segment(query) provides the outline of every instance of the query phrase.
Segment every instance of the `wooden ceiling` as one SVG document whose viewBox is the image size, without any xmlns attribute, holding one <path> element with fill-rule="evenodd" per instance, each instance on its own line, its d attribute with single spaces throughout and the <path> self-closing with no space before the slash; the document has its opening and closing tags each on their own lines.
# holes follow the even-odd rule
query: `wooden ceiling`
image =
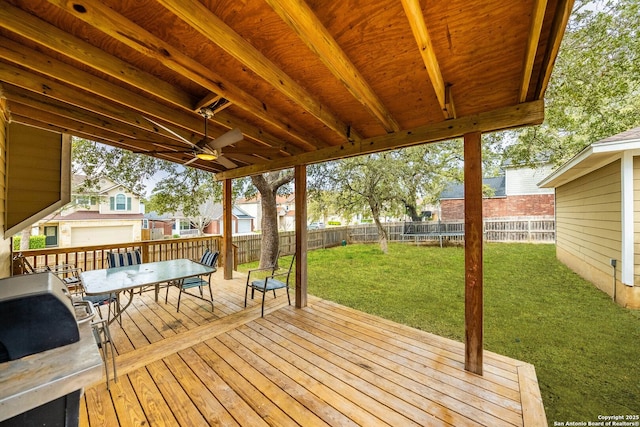
<svg viewBox="0 0 640 427">
<path fill-rule="evenodd" d="M 218 178 L 231 178 L 282 168 L 457 137 L 469 132 L 497 130 L 538 123 L 543 120 L 543 99 L 573 0 L 401 0 L 205 0 L 189 2 L 181 0 L 1 0 L 0 5 L 0 83 L 12 120 L 183 163 L 194 158 L 183 138 L 195 143 L 204 136 L 204 119 L 197 111 L 206 106 L 215 113 L 208 121 L 209 137 L 216 137 L 235 127 L 241 130 L 245 139 L 221 150 L 234 165 L 197 159 L 189 165 L 216 173 Z"/>
</svg>

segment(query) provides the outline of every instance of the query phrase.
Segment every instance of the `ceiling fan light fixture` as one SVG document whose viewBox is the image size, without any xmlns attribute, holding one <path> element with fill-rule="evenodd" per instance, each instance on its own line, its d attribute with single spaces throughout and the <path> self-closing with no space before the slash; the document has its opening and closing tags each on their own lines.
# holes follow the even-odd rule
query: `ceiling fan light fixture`
<svg viewBox="0 0 640 427">
<path fill-rule="evenodd" d="M 212 153 L 209 153 L 201 152 L 196 154 L 196 157 L 199 159 L 207 161 L 211 161 L 217 159 L 218 156 L 216 154 Z"/>
</svg>

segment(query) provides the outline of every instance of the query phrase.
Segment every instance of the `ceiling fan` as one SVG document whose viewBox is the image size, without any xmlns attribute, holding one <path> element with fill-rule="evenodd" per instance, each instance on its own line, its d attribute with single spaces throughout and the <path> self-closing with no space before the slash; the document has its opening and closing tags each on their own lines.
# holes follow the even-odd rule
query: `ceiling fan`
<svg viewBox="0 0 640 427">
<path fill-rule="evenodd" d="M 149 118 L 143 117 L 148 121 L 154 125 L 165 130 L 190 146 L 191 149 L 176 150 L 158 151 L 152 151 L 152 153 L 192 153 L 194 157 L 182 165 L 187 165 L 199 159 L 207 161 L 215 161 L 228 168 L 237 167 L 237 164 L 222 155 L 222 148 L 240 141 L 243 139 L 242 132 L 236 128 L 229 131 L 215 139 L 209 139 L 207 132 L 207 120 L 214 115 L 210 109 L 203 108 L 198 112 L 204 117 L 204 137 L 195 144 L 190 141 L 169 128 Z"/>
</svg>

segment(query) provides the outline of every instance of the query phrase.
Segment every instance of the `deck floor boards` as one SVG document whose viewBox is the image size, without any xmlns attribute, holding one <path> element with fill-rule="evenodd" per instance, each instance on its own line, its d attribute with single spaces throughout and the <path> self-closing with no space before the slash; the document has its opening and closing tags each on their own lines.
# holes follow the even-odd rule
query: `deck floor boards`
<svg viewBox="0 0 640 427">
<path fill-rule="evenodd" d="M 116 322 L 110 326 L 117 352 L 118 382 L 111 381 L 109 391 L 104 380 L 86 389 L 81 402 L 80 426 L 205 426 L 209 425 L 350 426 L 533 426 L 546 421 L 533 365 L 485 351 L 485 375 L 479 376 L 464 370 L 464 347 L 461 343 L 433 335 L 310 296 L 309 306 L 301 310 L 287 305 L 286 295 L 281 291 L 277 298 L 267 295 L 264 319 L 260 317 L 261 297 L 244 305 L 245 277 L 235 271 L 233 280 L 224 281 L 220 270 L 213 277 L 214 310 L 204 301 L 182 294 L 179 313 L 176 309 L 179 290 L 171 286 L 167 304 L 163 288 L 156 303 L 153 292 L 138 294 L 123 316 L 122 327 Z"/>
</svg>

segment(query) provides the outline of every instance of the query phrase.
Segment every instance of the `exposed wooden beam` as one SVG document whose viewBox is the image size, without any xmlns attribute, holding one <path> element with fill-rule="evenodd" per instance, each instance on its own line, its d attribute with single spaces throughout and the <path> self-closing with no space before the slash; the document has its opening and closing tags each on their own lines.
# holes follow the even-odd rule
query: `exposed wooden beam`
<svg viewBox="0 0 640 427">
<path fill-rule="evenodd" d="M 222 99 L 222 96 L 212 92 L 211 92 L 197 102 L 194 108 L 194 112 L 199 112 L 201 108 L 208 106 L 216 102 L 221 99 Z"/>
<path fill-rule="evenodd" d="M 559 0 L 556 6 L 556 11 L 552 25 L 552 29 L 548 40 L 546 52 L 542 68 L 541 75 L 536 88 L 536 99 L 543 99 L 547 87 L 551 76 L 552 71 L 563 37 L 574 4 L 574 0 Z"/>
<path fill-rule="evenodd" d="M 11 102 L 11 116 L 14 121 L 43 129 L 61 133 L 65 133 L 90 140 L 98 142 L 118 148 L 133 151 L 145 151 L 138 140 L 124 138 L 120 135 L 112 133 L 103 129 L 83 124 L 81 126 L 69 119 L 53 114 L 49 112 L 39 111 L 30 106 L 23 106 L 15 102 Z M 190 159 L 186 154 L 181 158 L 177 155 L 158 153 L 144 153 L 147 155 L 161 159 L 178 163 L 182 163 Z M 191 164 L 191 165 L 207 172 L 216 173 L 223 169 L 217 163 L 202 161 L 198 161 L 197 165 Z"/>
<path fill-rule="evenodd" d="M 160 61 L 163 65 L 211 91 L 219 94 L 256 117 L 286 133 L 294 140 L 295 144 L 307 150 L 314 150 L 318 147 L 325 147 L 329 144 L 319 140 L 290 121 L 285 115 L 268 108 L 268 103 L 259 100 L 208 68 L 184 54 L 177 48 L 170 45 L 124 17 L 97 0 L 84 0 L 80 3 L 66 0 L 49 0 L 49 2 L 61 8 L 67 12 L 142 54 Z"/>
<path fill-rule="evenodd" d="M 148 73 L 144 72 L 112 55 L 108 55 L 102 50 L 34 16 L 4 2 L 0 2 L 0 19 L 3 27 L 26 38 L 119 80 L 145 91 L 172 104 L 191 110 L 196 101 L 183 91 Z"/>
<path fill-rule="evenodd" d="M 140 114 L 159 118 L 179 128 L 186 129 L 202 129 L 202 117 L 169 108 L 133 92 L 128 91 L 120 87 L 55 59 L 35 52 L 10 40 L 0 37 L 0 57 L 22 65 L 82 90 L 78 90 L 42 76 L 0 62 L 0 80 L 67 102 L 123 122 L 153 131 L 153 127 L 145 120 L 141 119 Z M 216 123 L 223 125 L 224 130 L 214 129 L 213 136 L 220 135 L 229 128 L 240 127 L 244 135 L 268 147 L 277 146 L 281 151 L 293 154 L 303 152 L 296 147 L 280 140 L 254 126 L 249 125 L 221 112 L 215 116 Z M 196 140 L 202 138 L 202 133 L 190 135 L 189 139 Z M 128 107 L 123 109 L 120 105 Z"/>
<path fill-rule="evenodd" d="M 265 0 L 273 9 L 296 33 L 305 44 L 313 51 L 332 73 L 367 110 L 377 119 L 387 132 L 395 132 L 399 130 L 399 125 L 358 70 L 308 5 L 302 0 Z"/>
<path fill-rule="evenodd" d="M 527 99 L 533 68 L 537 52 L 543 23 L 547 5 L 547 0 L 535 0 L 532 13 L 530 30 L 527 43 L 524 61 L 523 74 L 520 91 L 519 102 L 525 102 Z"/>
<path fill-rule="evenodd" d="M 350 138 L 358 141 L 361 137 L 353 131 L 349 134 L 348 126 L 332 113 L 330 109 L 296 82 L 289 76 L 207 8 L 199 2 L 186 2 L 182 0 L 155 0 L 173 13 L 236 59 L 245 65 L 298 105 L 304 109 L 329 128 L 336 132 L 345 142 Z"/>
<path fill-rule="evenodd" d="M 256 165 L 227 171 L 216 175 L 216 179 L 235 178 L 248 176 L 273 170 L 290 168 L 298 164 L 310 164 L 394 149 L 460 137 L 467 133 L 474 132 L 489 132 L 543 123 L 544 115 L 544 102 L 540 100 L 519 105 L 436 123 L 392 134 L 366 139 L 358 143 L 344 144 L 340 146 L 322 149 L 315 152 L 302 154 L 272 161 L 265 165 Z"/>
<path fill-rule="evenodd" d="M 108 54 L 77 38 L 35 17 L 5 3 L 0 3 L 0 16 L 5 27 L 33 41 L 74 59 L 130 85 L 144 90 L 185 110 L 194 111 L 193 100 L 179 90 L 147 73 L 140 71 L 118 58 Z M 244 135 L 270 146 L 283 147 L 287 144 L 256 127 L 241 121 L 229 114 L 218 111 L 212 120 L 226 129 L 241 128 Z M 51 77 L 77 85 L 80 80 L 85 82 L 84 88 L 90 90 L 93 86 L 92 82 L 97 81 L 95 76 L 85 73 L 70 73 L 74 68 L 55 60 L 42 61 L 45 68 L 52 71 Z M 15 55 L 8 56 L 14 62 L 25 65 L 28 59 L 30 65 L 37 61 L 35 52 L 4 38 L 1 46 L 14 51 Z M 175 117 L 174 125 L 197 128 L 199 120 L 185 114 L 178 114 L 174 112 L 162 117 L 170 123 L 169 117 Z M 144 98 L 135 94 L 120 99 L 132 101 L 125 105 L 132 107 L 141 105 Z M 289 144 L 289 149 L 293 152 L 300 151 Z M 77 74 L 91 78 L 79 80 Z M 53 71 L 62 67 L 61 73 Z M 34 68 L 42 72 L 46 72 L 41 68 Z M 154 114 L 147 111 L 146 114 Z M 98 94 L 104 96 L 103 92 Z"/>
<path fill-rule="evenodd" d="M 307 285 L 308 281 L 307 262 L 307 183 L 306 165 L 297 165 L 294 170 L 295 188 L 295 239 L 296 245 L 295 249 L 296 255 L 295 286 L 295 304 L 296 308 L 302 308 L 307 306 Z"/>
<path fill-rule="evenodd" d="M 464 135 L 464 204 L 465 226 L 465 369 L 479 375 L 483 375 L 483 223 L 482 200 L 482 157 L 481 132 L 473 132 Z"/>
<path fill-rule="evenodd" d="M 451 108 L 453 101 L 450 92 L 447 96 L 446 89 L 446 85 L 436 56 L 432 44 L 419 0 L 402 0 L 402 4 L 418 46 L 437 98 L 446 119 L 455 118 L 455 108 Z"/>
</svg>

